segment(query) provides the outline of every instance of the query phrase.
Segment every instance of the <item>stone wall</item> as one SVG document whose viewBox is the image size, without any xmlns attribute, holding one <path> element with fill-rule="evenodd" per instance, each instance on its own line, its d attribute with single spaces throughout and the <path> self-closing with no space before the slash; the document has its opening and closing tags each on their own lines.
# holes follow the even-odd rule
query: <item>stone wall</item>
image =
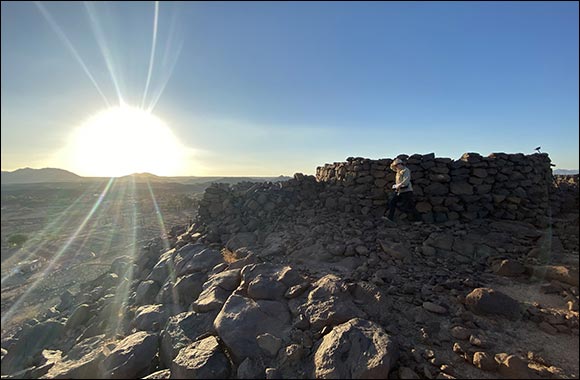
<svg viewBox="0 0 580 380">
<path fill-rule="evenodd" d="M 554 216 L 564 212 L 573 212 L 578 213 L 580 205 L 579 202 L 579 175 L 554 175 L 554 190 L 551 195 L 552 212 Z"/>
<path fill-rule="evenodd" d="M 474 219 L 490 217 L 500 219 L 525 221 L 544 226 L 550 213 L 550 198 L 555 188 L 548 154 L 534 154 L 530 155 L 497 153 L 484 157 L 476 153 L 466 153 L 460 159 L 438 158 L 434 154 L 405 156 L 412 175 L 412 180 L 417 208 L 424 222 L 444 222 L 450 220 L 470 221 Z M 271 183 L 243 183 L 232 186 L 220 184 L 209 187 L 200 203 L 199 216 L 201 222 L 213 225 L 215 231 L 230 233 L 255 231 L 258 224 L 266 225 L 282 218 L 290 218 L 298 212 L 302 215 L 320 213 L 346 213 L 363 217 L 379 217 L 384 215 L 396 174 L 388 168 L 393 159 L 348 158 L 346 162 L 339 162 L 318 167 L 315 176 L 297 174 L 290 181 Z M 404 219 L 406 215 L 402 214 L 397 217 Z"/>
<path fill-rule="evenodd" d="M 460 159 L 436 158 L 434 154 L 421 155 L 417 154 L 408 157 L 407 162 L 412 174 L 412 180 L 417 208 L 425 221 L 443 222 L 447 220 L 484 218 L 490 216 L 501 219 L 529 221 L 535 223 L 544 223 L 544 217 L 548 215 L 550 191 L 552 187 L 552 174 L 548 154 L 535 154 L 531 155 L 517 154 L 494 153 L 485 158 L 476 153 L 465 153 Z M 316 176 L 319 181 L 328 183 L 332 187 L 342 190 L 345 196 L 338 206 L 351 208 L 364 214 L 371 212 L 377 214 L 384 213 L 388 190 L 394 182 L 395 174 L 389 168 L 392 159 L 373 160 L 362 158 L 350 158 L 345 162 L 327 164 L 317 169 Z"/>
</svg>

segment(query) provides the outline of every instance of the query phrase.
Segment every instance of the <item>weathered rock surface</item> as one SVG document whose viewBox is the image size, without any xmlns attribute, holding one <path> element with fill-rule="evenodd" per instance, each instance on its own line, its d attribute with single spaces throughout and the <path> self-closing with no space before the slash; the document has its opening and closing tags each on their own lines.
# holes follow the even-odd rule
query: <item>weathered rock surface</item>
<svg viewBox="0 0 580 380">
<path fill-rule="evenodd" d="M 215 330 L 228 348 L 236 361 L 240 364 L 246 357 L 258 357 L 261 351 L 256 341 L 258 335 L 268 333 L 282 337 L 288 334 L 290 318 L 290 314 L 286 305 L 278 301 L 262 300 L 255 301 L 249 298 L 233 293 L 228 299 L 214 321 Z"/>
<path fill-rule="evenodd" d="M 42 378 L 56 378 L 83 379 L 100 378 L 100 371 L 99 366 L 104 358 L 104 341 L 105 335 L 101 335 L 88 338 L 75 345 L 62 360 L 56 362 Z"/>
<path fill-rule="evenodd" d="M 162 365 L 169 367 L 174 359 L 182 348 L 187 346 L 196 341 L 203 336 L 214 332 L 213 323 L 216 313 L 199 313 L 191 311 L 178 314 L 169 318 L 161 334 L 160 350 L 159 354 Z"/>
<path fill-rule="evenodd" d="M 215 336 L 210 336 L 206 338 L 195 342 L 187 346 L 182 348 L 177 356 L 173 361 L 171 368 L 171 378 L 178 379 L 194 379 L 198 378 L 207 379 L 225 379 L 229 377 L 230 371 L 230 364 L 226 356 L 221 349 Z"/>
<path fill-rule="evenodd" d="M 149 373 L 154 366 L 154 358 L 158 351 L 158 335 L 141 331 L 131 335 L 118 342 L 113 349 L 102 362 L 100 367 L 103 375 L 109 378 L 121 379 L 126 378 L 136 378 L 141 377 Z"/>
<path fill-rule="evenodd" d="M 398 357 L 398 346 L 380 326 L 372 322 L 356 318 L 335 327 L 325 336 L 315 352 L 314 361 L 315 368 L 314 373 L 315 378 L 341 378 L 364 379 L 387 378 Z"/>
<path fill-rule="evenodd" d="M 298 174 L 286 182 L 218 184 L 209 187 L 200 202 L 199 215 L 189 226 L 175 226 L 168 231 L 168 240 L 154 239 L 138 250 L 135 256 L 118 257 L 107 272 L 79 286 L 79 293 L 64 292 L 58 305 L 36 320 L 26 321 L 22 330 L 2 337 L 2 372 L 14 378 L 99 377 L 179 378 L 183 377 L 276 378 L 360 378 L 364 377 L 435 378 L 474 377 L 488 370 L 487 377 L 557 376 L 570 377 L 575 371 L 557 369 L 547 360 L 528 354 L 531 366 L 522 358 L 491 354 L 495 349 L 521 353 L 536 348 L 520 342 L 521 328 L 536 329 L 538 341 L 551 348 L 549 339 L 568 339 L 578 334 L 578 284 L 577 279 L 578 217 L 544 219 L 551 200 L 554 211 L 578 201 L 577 187 L 561 196 L 544 186 L 551 181 L 548 156 L 495 154 L 485 157 L 470 153 L 455 161 L 426 154 L 408 157 L 421 222 L 410 223 L 406 215 L 397 216 L 397 226 L 383 224 L 389 186 L 395 180 L 388 160 L 353 159 L 319 168 L 316 177 Z M 518 302 L 492 288 L 500 289 L 521 299 L 517 289 L 530 281 L 530 295 L 539 288 L 550 300 L 550 305 L 566 305 L 556 310 L 531 298 Z M 496 318 L 501 315 L 518 322 Z"/>
<path fill-rule="evenodd" d="M 503 293 L 489 288 L 476 288 L 466 296 L 465 301 L 466 306 L 474 313 L 484 315 L 502 315 L 512 319 L 516 319 L 520 317 L 522 313 L 521 305 L 517 301 Z"/>
</svg>

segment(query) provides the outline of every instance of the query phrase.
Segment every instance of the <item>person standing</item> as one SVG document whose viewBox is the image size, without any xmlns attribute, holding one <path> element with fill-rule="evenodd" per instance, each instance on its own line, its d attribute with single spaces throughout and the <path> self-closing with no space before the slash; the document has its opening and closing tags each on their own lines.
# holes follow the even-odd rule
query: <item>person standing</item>
<svg viewBox="0 0 580 380">
<path fill-rule="evenodd" d="M 414 218 L 418 217 L 414 202 L 413 193 L 413 189 L 411 181 L 411 172 L 409 168 L 407 168 L 403 160 L 396 158 L 389 167 L 396 172 L 396 180 L 392 188 L 395 192 L 388 205 L 388 213 L 385 219 L 394 224 L 394 218 L 397 207 Z"/>
</svg>

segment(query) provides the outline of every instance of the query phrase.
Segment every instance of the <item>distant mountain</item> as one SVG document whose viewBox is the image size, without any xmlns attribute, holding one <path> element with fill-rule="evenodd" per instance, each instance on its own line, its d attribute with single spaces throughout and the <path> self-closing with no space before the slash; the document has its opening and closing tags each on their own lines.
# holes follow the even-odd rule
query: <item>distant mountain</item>
<svg viewBox="0 0 580 380">
<path fill-rule="evenodd" d="M 169 181 L 168 177 L 162 177 L 149 173 L 134 173 L 129 175 L 123 176 L 118 178 L 118 180 L 124 181 L 125 180 L 132 180 L 139 183 L 144 182 L 167 182 Z"/>
<path fill-rule="evenodd" d="M 62 169 L 52 168 L 35 169 L 29 168 L 23 168 L 11 172 L 7 171 L 1 171 L 1 184 L 16 184 L 37 183 L 54 182 L 52 183 L 61 182 L 78 182 L 84 178 L 68 171 Z"/>
<path fill-rule="evenodd" d="M 1 176 L 1 185 L 12 184 L 49 183 L 78 182 L 86 182 L 107 180 L 103 177 L 82 177 L 66 170 L 53 168 L 35 169 L 27 168 L 11 171 L 2 171 Z M 216 183 L 216 182 L 232 184 L 245 181 L 256 182 L 270 181 L 272 182 L 289 180 L 291 177 L 282 176 L 274 177 L 206 177 L 184 176 L 159 176 L 149 173 L 134 173 L 129 175 L 118 177 L 118 181 L 134 181 L 137 183 L 155 182 L 156 183 L 168 183 L 170 182 L 191 185 Z"/>
<path fill-rule="evenodd" d="M 553 174 L 564 175 L 568 175 L 579 174 L 579 170 L 577 169 L 557 169 L 553 171 Z"/>
</svg>

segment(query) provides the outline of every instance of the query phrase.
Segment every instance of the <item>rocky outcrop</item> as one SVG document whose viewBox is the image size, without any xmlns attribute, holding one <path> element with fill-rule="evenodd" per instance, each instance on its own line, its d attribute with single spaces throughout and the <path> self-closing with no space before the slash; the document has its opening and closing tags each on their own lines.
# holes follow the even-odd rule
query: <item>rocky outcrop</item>
<svg viewBox="0 0 580 380">
<path fill-rule="evenodd" d="M 543 214 L 545 194 L 533 190 L 540 185 L 547 158 L 543 155 L 495 155 L 487 157 L 467 153 L 458 162 L 429 155 L 408 157 L 417 185 L 418 209 L 424 221 L 386 225 L 379 219 L 386 200 L 378 190 L 388 188 L 393 175 L 388 169 L 389 160 L 352 159 L 319 169 L 316 177 L 299 175 L 283 183 L 212 185 L 205 193 L 195 223 L 170 229 L 168 243 L 154 238 L 133 255 L 116 258 L 108 271 L 94 280 L 80 285 L 78 292 L 66 291 L 58 304 L 38 320 L 28 320 L 20 332 L 2 339 L 2 373 L 8 377 L 47 378 L 415 378 L 462 378 L 488 372 L 487 376 L 533 376 L 558 372 L 537 360 L 530 366 L 515 350 L 506 349 L 518 343 L 510 329 L 524 325 L 548 337 L 578 335 L 577 228 L 577 219 L 552 219 L 550 228 L 544 230 L 530 211 Z M 566 309 L 556 311 L 544 304 L 515 299 L 497 290 L 493 282 L 527 284 L 561 300 Z"/>
</svg>

